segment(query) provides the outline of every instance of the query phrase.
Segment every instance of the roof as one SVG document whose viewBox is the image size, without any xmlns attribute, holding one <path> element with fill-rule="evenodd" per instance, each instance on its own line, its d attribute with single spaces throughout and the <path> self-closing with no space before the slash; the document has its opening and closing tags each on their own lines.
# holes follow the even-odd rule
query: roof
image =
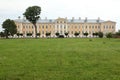
<svg viewBox="0 0 120 80">
<path fill-rule="evenodd" d="M 67 20 L 67 23 L 98 23 L 107 22 L 103 20 L 93 19 L 86 19 L 88 20 L 84 19 L 64 19 Z M 40 19 L 36 22 L 39 23 L 53 23 L 58 19 Z M 17 19 L 13 21 L 16 21 L 14 22 L 26 23 L 30 23 L 28 20 L 24 19 Z"/>
</svg>

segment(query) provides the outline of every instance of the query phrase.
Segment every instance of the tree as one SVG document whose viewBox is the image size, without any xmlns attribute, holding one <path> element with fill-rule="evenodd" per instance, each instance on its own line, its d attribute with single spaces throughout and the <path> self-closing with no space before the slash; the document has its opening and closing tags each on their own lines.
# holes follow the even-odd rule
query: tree
<svg viewBox="0 0 120 80">
<path fill-rule="evenodd" d="M 40 17 L 39 14 L 40 16 L 41 11 L 41 7 L 37 6 L 31 6 L 33 7 L 28 7 L 25 12 L 25 13 L 22 14 L 26 17 L 27 20 L 31 22 L 34 26 L 35 30 L 35 38 L 37 38 L 37 25 L 36 24 Z"/>
<path fill-rule="evenodd" d="M 119 29 L 117 33 L 116 31 L 116 35 L 119 36 L 120 36 L 120 31 Z"/>
<path fill-rule="evenodd" d="M 69 33 L 67 32 L 64 33 L 66 37 L 67 37 Z"/>
<path fill-rule="evenodd" d="M 8 19 L 4 21 L 2 25 L 2 28 L 4 28 L 4 32 L 7 39 L 10 34 L 12 36 L 17 33 L 17 27 L 14 22 L 13 20 Z"/>
<path fill-rule="evenodd" d="M 112 34 L 112 37 L 116 38 L 120 38 L 120 30 L 117 30 L 119 31 L 114 34 Z"/>
<path fill-rule="evenodd" d="M 51 34 L 52 33 L 48 32 L 46 33 L 46 37 L 50 36 Z"/>
<path fill-rule="evenodd" d="M 55 34 L 58 38 L 60 34 L 59 33 L 59 32 L 56 32 Z"/>
<path fill-rule="evenodd" d="M 95 36 L 97 37 L 98 36 L 98 32 L 95 32 Z"/>
<path fill-rule="evenodd" d="M 28 37 L 32 36 L 32 33 L 27 33 L 27 36 L 30 36 Z"/>
<path fill-rule="evenodd" d="M 92 33 L 93 37 L 95 36 L 95 33 Z"/>
<path fill-rule="evenodd" d="M 41 34 L 39 33 L 35 34 L 40 37 Z"/>
<path fill-rule="evenodd" d="M 76 32 L 73 34 L 77 37 L 80 33 Z"/>
<path fill-rule="evenodd" d="M 20 33 L 15 34 L 18 36 L 19 39 Z"/>
<path fill-rule="evenodd" d="M 86 31 L 85 33 L 82 34 L 85 35 L 87 38 L 88 34 Z"/>
<path fill-rule="evenodd" d="M 98 32 L 98 34 L 99 38 L 103 38 L 103 32 Z"/>
<path fill-rule="evenodd" d="M 23 36 L 23 33 L 18 34 L 21 36 Z"/>
<path fill-rule="evenodd" d="M 107 32 L 106 37 L 110 39 L 111 37 L 112 39 L 112 33 L 108 33 Z"/>
<path fill-rule="evenodd" d="M 5 36 L 4 32 L 0 32 L 0 37 L 5 37 Z"/>
</svg>

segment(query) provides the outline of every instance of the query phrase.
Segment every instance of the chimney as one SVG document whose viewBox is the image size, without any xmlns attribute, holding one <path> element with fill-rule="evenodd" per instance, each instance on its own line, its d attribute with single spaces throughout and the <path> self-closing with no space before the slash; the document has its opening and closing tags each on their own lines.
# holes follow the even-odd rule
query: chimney
<svg viewBox="0 0 120 80">
<path fill-rule="evenodd" d="M 67 20 L 67 17 L 64 18 Z"/>
<path fill-rule="evenodd" d="M 39 19 L 41 20 L 41 16 Z"/>
<path fill-rule="evenodd" d="M 19 19 L 22 17 L 18 16 L 18 20 Z"/>
<path fill-rule="evenodd" d="M 45 20 L 47 20 L 47 17 L 45 17 Z"/>
<path fill-rule="evenodd" d="M 24 16 L 23 15 L 23 20 L 26 21 L 26 17 Z"/>
<path fill-rule="evenodd" d="M 87 16 L 85 19 L 85 22 L 87 22 Z"/>
<path fill-rule="evenodd" d="M 81 17 L 79 17 L 79 20 L 81 20 Z"/>
<path fill-rule="evenodd" d="M 100 17 L 99 16 L 97 22 L 101 21 L 100 20 Z"/>
<path fill-rule="evenodd" d="M 100 17 L 98 17 L 98 20 L 100 20 Z"/>
<path fill-rule="evenodd" d="M 72 20 L 74 20 L 74 17 L 72 17 Z"/>
</svg>

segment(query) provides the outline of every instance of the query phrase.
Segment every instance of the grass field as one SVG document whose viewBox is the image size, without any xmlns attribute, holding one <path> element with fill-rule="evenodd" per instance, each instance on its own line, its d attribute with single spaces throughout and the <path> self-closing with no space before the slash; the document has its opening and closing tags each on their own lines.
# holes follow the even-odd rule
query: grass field
<svg viewBox="0 0 120 80">
<path fill-rule="evenodd" d="M 92 39 L 92 41 L 88 39 L 82 38 L 75 38 L 73 39 L 0 39 L 0 80 L 120 80 L 120 39 Z"/>
</svg>

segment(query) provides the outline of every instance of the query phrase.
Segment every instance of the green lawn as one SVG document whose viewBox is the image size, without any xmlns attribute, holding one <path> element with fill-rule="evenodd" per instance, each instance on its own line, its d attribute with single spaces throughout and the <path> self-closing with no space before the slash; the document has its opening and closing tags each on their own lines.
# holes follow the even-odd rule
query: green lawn
<svg viewBox="0 0 120 80">
<path fill-rule="evenodd" d="M 69 39 L 0 39 L 0 80 L 120 80 L 120 39 L 96 39 L 96 38 L 91 41 L 87 38 L 73 38 Z"/>
</svg>

